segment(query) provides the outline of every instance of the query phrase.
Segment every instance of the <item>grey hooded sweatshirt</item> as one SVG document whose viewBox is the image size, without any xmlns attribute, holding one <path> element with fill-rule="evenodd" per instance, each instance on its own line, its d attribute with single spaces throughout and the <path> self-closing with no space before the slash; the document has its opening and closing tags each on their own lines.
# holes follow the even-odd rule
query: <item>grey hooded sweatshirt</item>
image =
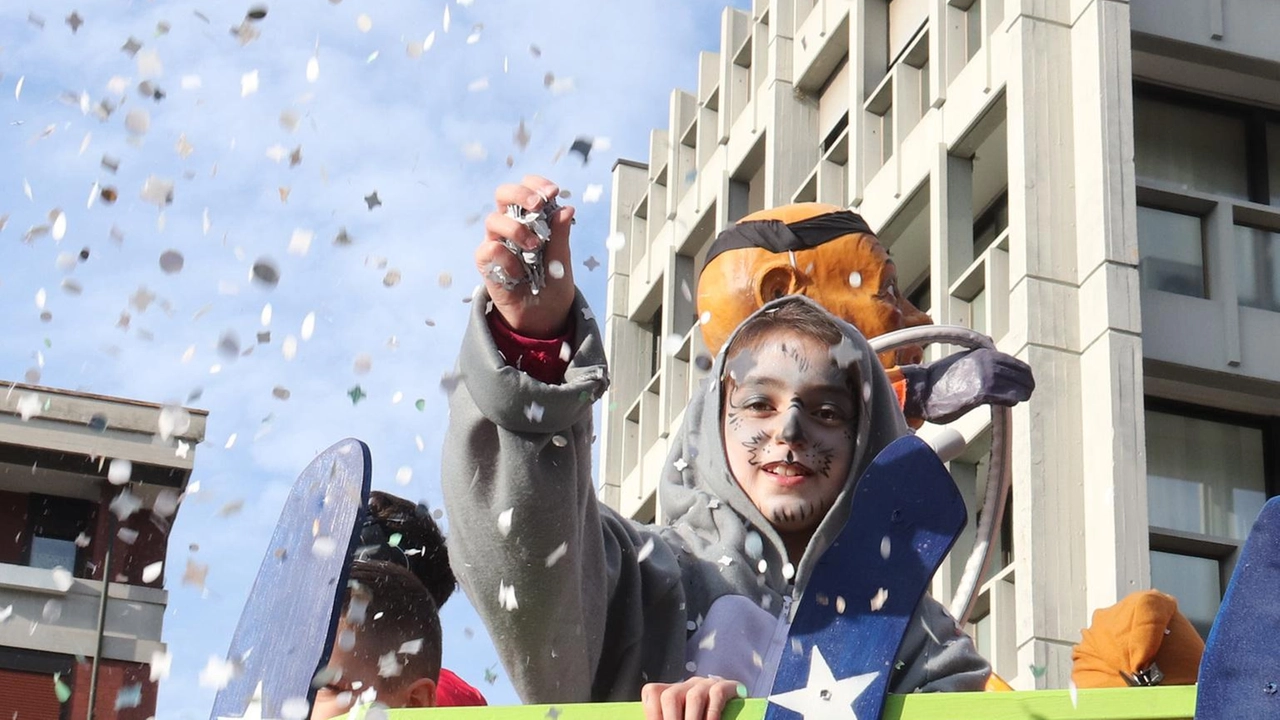
<svg viewBox="0 0 1280 720">
<path fill-rule="evenodd" d="M 793 608 L 823 551 L 838 534 L 849 513 L 853 484 L 881 449 L 908 431 L 889 381 L 863 337 L 852 326 L 833 317 L 846 339 L 835 351 L 865 380 L 856 451 L 847 483 L 815 533 L 797 567 L 789 566 L 783 541 L 734 480 L 723 449 L 720 382 L 726 362 L 722 351 L 703 390 L 687 407 L 682 429 L 674 436 L 659 493 L 665 524 L 647 526 L 622 517 L 597 500 L 591 474 L 592 406 L 609 384 L 602 339 L 590 311 L 580 293 L 571 311 L 576 319 L 571 359 L 562 384 L 549 386 L 508 365 L 493 343 L 484 315 L 488 299 L 482 289 L 475 299 L 459 358 L 459 381 L 450 396 L 450 419 L 443 455 L 443 490 L 450 521 L 449 556 L 457 577 L 485 623 L 517 692 L 526 703 L 636 701 L 646 682 L 676 682 L 694 675 L 715 675 L 745 683 L 753 697 L 767 696 L 783 650 Z M 892 692 L 982 690 L 991 669 L 941 605 L 926 595 L 911 619 L 890 680 Z"/>
</svg>

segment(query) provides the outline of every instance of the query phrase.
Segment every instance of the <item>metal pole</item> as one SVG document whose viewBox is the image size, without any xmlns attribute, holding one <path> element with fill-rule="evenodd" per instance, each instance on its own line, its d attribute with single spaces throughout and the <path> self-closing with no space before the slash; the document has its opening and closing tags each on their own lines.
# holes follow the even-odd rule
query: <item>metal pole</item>
<svg viewBox="0 0 1280 720">
<path fill-rule="evenodd" d="M 102 587 L 98 612 L 98 617 L 96 631 L 96 649 L 94 654 L 90 678 L 87 720 L 94 720 L 100 660 L 103 650 L 105 624 L 110 578 L 110 567 L 116 531 L 116 519 L 114 514 L 108 509 L 108 530 L 107 545 L 102 568 Z"/>
</svg>

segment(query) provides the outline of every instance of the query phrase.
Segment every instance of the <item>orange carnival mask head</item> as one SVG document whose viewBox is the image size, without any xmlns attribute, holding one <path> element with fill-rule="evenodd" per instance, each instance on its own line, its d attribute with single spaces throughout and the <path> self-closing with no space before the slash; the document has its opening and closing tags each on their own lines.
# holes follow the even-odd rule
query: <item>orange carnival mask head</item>
<svg viewBox="0 0 1280 720">
<path fill-rule="evenodd" d="M 930 324 L 932 320 L 902 295 L 894 262 L 860 216 L 832 205 L 803 202 L 751 214 L 720 234 L 711 246 L 698 285 L 698 312 L 706 321 L 701 328 L 708 350 L 717 354 L 734 329 L 752 313 L 771 300 L 794 293 L 807 296 L 856 327 L 869 338 L 906 327 Z M 923 351 L 914 345 L 879 357 L 884 367 L 921 362 Z"/>
</svg>

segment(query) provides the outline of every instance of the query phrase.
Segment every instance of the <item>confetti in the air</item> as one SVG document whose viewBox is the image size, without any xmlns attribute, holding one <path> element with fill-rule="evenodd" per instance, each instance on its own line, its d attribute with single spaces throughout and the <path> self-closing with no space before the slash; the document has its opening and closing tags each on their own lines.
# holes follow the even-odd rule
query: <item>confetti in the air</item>
<svg viewBox="0 0 1280 720">
<path fill-rule="evenodd" d="M 59 566 L 52 569 L 51 574 L 54 587 L 60 592 L 66 593 L 73 585 L 73 577 L 70 571 Z"/>
<path fill-rule="evenodd" d="M 240 83 L 241 87 L 241 97 L 246 97 L 257 92 L 259 88 L 259 74 L 256 69 L 242 75 Z"/>
<path fill-rule="evenodd" d="M 882 587 L 878 589 L 877 593 L 870 599 L 870 608 L 873 612 L 877 612 L 882 609 L 889 597 L 889 593 L 887 589 Z"/>
<path fill-rule="evenodd" d="M 163 567 L 163 562 L 159 561 L 147 565 L 143 569 L 141 576 L 144 583 L 152 583 L 160 577 Z"/>
<path fill-rule="evenodd" d="M 234 663 L 217 657 L 210 657 L 205 667 L 199 674 L 199 683 L 201 687 L 219 690 L 225 688 L 235 674 L 236 668 Z"/>
<path fill-rule="evenodd" d="M 499 514 L 497 523 L 499 531 L 504 537 L 508 536 L 511 530 L 513 512 L 515 508 L 508 508 L 507 510 L 503 511 Z"/>
<path fill-rule="evenodd" d="M 518 609 L 518 604 L 515 593 L 514 586 L 507 586 L 504 581 L 500 581 L 499 594 L 499 605 L 508 611 L 514 611 Z"/>
<path fill-rule="evenodd" d="M 407 485 L 411 482 L 413 474 L 412 468 L 408 466 L 402 466 L 397 472 L 395 478 L 396 482 L 400 485 Z"/>
<path fill-rule="evenodd" d="M 655 542 L 653 538 L 649 538 L 639 550 L 636 558 L 637 562 L 643 562 L 649 558 L 655 548 Z"/>
<path fill-rule="evenodd" d="M 889 559 L 891 552 L 891 541 L 888 535 L 882 537 L 880 545 L 880 552 L 882 559 L 887 560 Z"/>
<path fill-rule="evenodd" d="M 108 467 L 107 480 L 114 485 L 122 485 L 126 484 L 130 481 L 132 474 L 132 462 L 126 459 L 112 459 Z"/>
<path fill-rule="evenodd" d="M 856 288 L 860 288 L 862 284 L 862 276 L 860 272 L 856 271 L 849 274 L 848 281 L 851 287 Z"/>
<path fill-rule="evenodd" d="M 626 242 L 625 235 L 619 231 L 609 235 L 605 242 L 606 247 L 609 251 L 614 252 L 621 250 L 625 246 Z"/>
<path fill-rule="evenodd" d="M 159 261 L 161 270 L 166 274 L 175 274 L 179 272 L 183 269 L 185 261 L 182 253 L 174 249 L 170 249 L 161 254 Z"/>
<path fill-rule="evenodd" d="M 309 251 L 314 234 L 314 232 L 306 229 L 295 229 L 292 233 L 288 247 L 288 253 L 292 255 L 301 256 L 305 256 Z"/>
<path fill-rule="evenodd" d="M 306 67 L 305 75 L 308 82 L 313 83 L 318 79 L 320 70 L 318 58 L 319 57 L 313 56 L 308 60 Z"/>
<path fill-rule="evenodd" d="M 170 673 L 172 662 L 172 656 L 167 650 L 155 650 L 152 653 L 149 665 L 149 678 L 151 682 L 167 679 Z"/>
<path fill-rule="evenodd" d="M 545 566 L 548 568 L 552 567 L 567 554 L 567 543 L 562 543 L 549 554 L 545 560 Z"/>
</svg>

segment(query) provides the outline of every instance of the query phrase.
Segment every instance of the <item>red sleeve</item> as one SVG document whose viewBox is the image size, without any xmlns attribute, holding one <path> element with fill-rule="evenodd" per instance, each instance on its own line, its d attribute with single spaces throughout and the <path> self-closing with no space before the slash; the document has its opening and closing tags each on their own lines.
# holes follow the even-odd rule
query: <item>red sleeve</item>
<svg viewBox="0 0 1280 720">
<path fill-rule="evenodd" d="M 561 336 L 548 339 L 530 338 L 519 334 L 508 325 L 497 312 L 491 312 L 486 315 L 491 335 L 497 348 L 509 365 L 521 370 L 533 378 L 547 384 L 562 384 L 571 357 L 568 344 L 574 331 L 572 326 Z"/>
<path fill-rule="evenodd" d="M 464 681 L 448 669 L 441 668 L 437 685 L 436 700 L 436 707 L 454 707 L 487 706 L 486 700 L 479 690 Z"/>
</svg>

